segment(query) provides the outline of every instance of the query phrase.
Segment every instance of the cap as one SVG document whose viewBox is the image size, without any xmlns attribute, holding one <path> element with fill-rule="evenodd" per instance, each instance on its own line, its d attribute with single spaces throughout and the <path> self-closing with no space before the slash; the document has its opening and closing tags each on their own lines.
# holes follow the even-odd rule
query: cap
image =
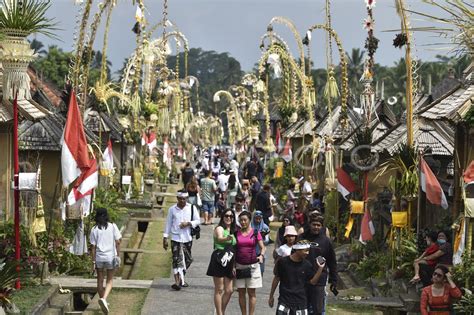
<svg viewBox="0 0 474 315">
<path fill-rule="evenodd" d="M 290 225 L 285 227 L 284 237 L 286 237 L 288 235 L 292 236 L 296 236 L 298 235 L 296 230 L 294 226 L 292 225 Z"/>
<path fill-rule="evenodd" d="M 296 244 L 292 246 L 292 249 L 297 250 L 309 249 L 311 246 L 309 242 L 305 240 L 301 240 L 296 243 Z"/>
</svg>

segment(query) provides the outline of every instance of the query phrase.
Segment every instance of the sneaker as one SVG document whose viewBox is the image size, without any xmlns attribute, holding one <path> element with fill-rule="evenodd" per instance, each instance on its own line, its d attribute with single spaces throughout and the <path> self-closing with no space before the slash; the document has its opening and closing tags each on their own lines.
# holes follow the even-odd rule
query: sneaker
<svg viewBox="0 0 474 315">
<path fill-rule="evenodd" d="M 103 298 L 100 298 L 98 302 L 101 309 L 104 314 L 108 314 L 109 313 L 109 309 L 107 301 Z"/>
</svg>

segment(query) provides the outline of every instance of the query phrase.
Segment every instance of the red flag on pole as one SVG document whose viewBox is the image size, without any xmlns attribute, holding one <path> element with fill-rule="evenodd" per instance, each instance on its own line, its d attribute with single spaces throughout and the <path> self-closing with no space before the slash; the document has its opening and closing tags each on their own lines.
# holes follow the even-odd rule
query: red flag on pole
<svg viewBox="0 0 474 315">
<path fill-rule="evenodd" d="M 359 239 L 360 242 L 365 244 L 365 242 L 373 239 L 373 235 L 375 235 L 375 228 L 373 222 L 371 218 L 370 210 L 366 207 L 363 218 L 362 217 L 361 228 L 361 233 Z"/>
<path fill-rule="evenodd" d="M 81 175 L 82 171 L 88 169 L 91 164 L 89 157 L 87 143 L 81 116 L 74 91 L 72 89 L 71 93 L 67 118 L 62 138 L 61 166 L 62 170 L 63 185 L 67 186 L 72 183 L 75 179 Z"/>
<path fill-rule="evenodd" d="M 291 143 L 289 138 L 288 138 L 281 154 L 281 158 L 287 162 L 287 163 L 291 161 L 292 159 L 292 148 Z"/>
<path fill-rule="evenodd" d="M 422 190 L 426 193 L 426 197 L 432 204 L 440 206 L 447 210 L 448 206 L 446 197 L 439 182 L 434 174 L 426 162 L 422 157 L 420 160 L 420 167 L 421 171 L 420 174 L 420 181 Z"/>
<path fill-rule="evenodd" d="M 336 172 L 337 176 L 337 190 L 341 193 L 343 197 L 347 200 L 347 196 L 351 193 L 357 190 L 357 186 L 353 181 L 349 175 L 341 168 L 337 168 Z"/>
</svg>

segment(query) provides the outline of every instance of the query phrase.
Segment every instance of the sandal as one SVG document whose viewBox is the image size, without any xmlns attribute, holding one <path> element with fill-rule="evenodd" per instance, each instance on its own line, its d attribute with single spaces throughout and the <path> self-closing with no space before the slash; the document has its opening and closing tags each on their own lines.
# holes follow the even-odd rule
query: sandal
<svg viewBox="0 0 474 315">
<path fill-rule="evenodd" d="M 181 290 L 181 287 L 179 285 L 175 284 L 174 283 L 171 287 L 172 289 L 177 291 Z"/>
</svg>

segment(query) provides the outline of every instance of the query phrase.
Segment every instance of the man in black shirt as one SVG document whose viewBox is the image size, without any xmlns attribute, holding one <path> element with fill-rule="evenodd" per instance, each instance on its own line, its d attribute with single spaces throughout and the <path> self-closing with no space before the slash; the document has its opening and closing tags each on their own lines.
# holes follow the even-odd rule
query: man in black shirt
<svg viewBox="0 0 474 315">
<path fill-rule="evenodd" d="M 307 293 L 308 305 L 313 314 L 323 314 L 324 310 L 326 294 L 325 289 L 326 283 L 329 282 L 332 293 L 338 294 L 336 288 L 338 275 L 337 274 L 337 265 L 336 256 L 330 239 L 325 235 L 327 234 L 321 232 L 323 227 L 324 219 L 322 216 L 313 216 L 310 220 L 309 229 L 302 234 L 301 238 L 311 242 L 311 247 L 309 251 L 309 254 L 306 259 L 311 263 L 319 256 L 325 257 L 326 265 L 318 282 L 314 285 L 309 285 Z"/>
<path fill-rule="evenodd" d="M 307 305 L 306 286 L 308 283 L 313 285 L 317 283 L 320 277 L 325 264 L 323 258 L 316 259 L 311 263 L 305 258 L 309 255 L 310 242 L 302 240 L 298 242 L 292 247 L 293 251 L 291 255 L 277 260 L 274 271 L 274 276 L 268 302 L 271 308 L 274 304 L 274 293 L 278 284 L 280 285 L 279 292 L 278 304 L 276 312 L 277 315 L 308 315 Z"/>
<path fill-rule="evenodd" d="M 273 210 L 271 205 L 270 196 L 271 187 L 269 184 L 265 184 L 263 187 L 262 191 L 261 191 L 256 195 L 255 210 L 259 210 L 262 211 L 263 215 L 263 222 L 269 226 L 270 224 L 269 218 L 273 215 Z"/>
</svg>

